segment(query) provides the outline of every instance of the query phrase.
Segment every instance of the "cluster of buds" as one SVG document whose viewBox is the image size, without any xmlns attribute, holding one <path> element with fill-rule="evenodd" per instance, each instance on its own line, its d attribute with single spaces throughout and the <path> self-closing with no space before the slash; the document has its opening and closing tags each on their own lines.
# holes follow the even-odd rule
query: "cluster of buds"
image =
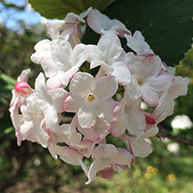
<svg viewBox="0 0 193 193">
<path fill-rule="evenodd" d="M 129 166 L 138 157 L 144 158 L 152 152 L 152 148 L 148 138 L 156 135 L 158 131 L 157 124 L 173 113 L 173 100 L 179 96 L 187 93 L 188 78 L 179 77 L 174 76 L 175 69 L 166 65 L 151 49 L 140 32 L 136 31 L 133 36 L 123 23 L 115 19 L 112 20 L 105 15 L 94 9 L 90 8 L 87 11 L 78 15 L 71 13 L 67 14 L 64 20 L 52 21 L 46 25 L 51 40 L 46 39 L 41 41 L 35 45 L 35 53 L 32 54 L 31 59 L 35 64 L 40 64 L 44 72 L 39 74 L 36 80 L 34 89 L 27 83 L 30 71 L 29 69 L 23 71 L 18 78 L 15 88 L 12 92 L 13 96 L 10 106 L 11 117 L 19 146 L 24 139 L 35 142 L 48 149 L 51 154 L 55 159 L 59 158 L 69 164 L 81 166 L 88 178 L 87 184 L 93 181 L 97 173 L 103 178 L 107 179 L 111 177 L 115 171 L 121 173 L 125 170 L 125 166 Z M 80 42 L 85 32 L 87 25 L 95 32 L 101 35 L 97 45 L 86 45 Z M 118 138 L 124 142 L 126 148 L 116 146 L 105 141 L 108 135 Z M 127 52 L 122 48 L 120 37 L 126 39 L 127 45 L 132 51 Z M 74 116 L 69 124 L 63 121 L 66 113 L 73 113 Z M 153 110 L 148 112 L 141 108 L 141 103 L 144 103 Z M 85 159 L 90 160 L 90 165 L 85 165 Z M 96 71 L 93 76 L 93 71 Z"/>
</svg>

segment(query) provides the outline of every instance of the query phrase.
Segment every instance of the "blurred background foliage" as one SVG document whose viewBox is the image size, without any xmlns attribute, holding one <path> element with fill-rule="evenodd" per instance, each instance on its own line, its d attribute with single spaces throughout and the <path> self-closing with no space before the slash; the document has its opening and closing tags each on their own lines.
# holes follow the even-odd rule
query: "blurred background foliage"
<svg viewBox="0 0 193 193">
<path fill-rule="evenodd" d="M 32 25 L 30 26 L 18 20 L 18 24 L 23 30 L 22 34 L 7 28 L 4 23 L 0 23 L 0 192 L 9 193 L 15 192 L 26 193 L 49 193 L 62 192 L 66 193 L 70 192 L 77 193 L 112 193 L 156 193 L 189 193 L 193 191 L 193 173 L 192 169 L 193 163 L 193 146 L 181 144 L 178 140 L 171 140 L 167 138 L 154 137 L 151 140 L 154 151 L 151 155 L 144 159 L 136 158 L 135 162 L 131 165 L 131 170 L 127 169 L 123 174 L 116 174 L 107 181 L 98 177 L 89 185 L 84 185 L 87 180 L 85 175 L 79 167 L 71 166 L 59 160 L 54 160 L 47 150 L 38 145 L 27 141 L 23 142 L 21 147 L 18 147 L 13 127 L 10 120 L 8 108 L 11 97 L 11 91 L 14 87 L 17 78 L 23 69 L 31 68 L 32 72 L 30 76 L 30 84 L 34 86 L 34 81 L 37 75 L 41 70 L 40 66 L 31 63 L 30 56 L 34 51 L 33 47 L 40 40 L 47 38 L 44 24 Z M 173 115 L 167 118 L 164 122 L 159 125 L 161 131 L 168 133 L 173 136 L 189 139 L 193 139 L 193 130 L 192 126 L 182 127 L 180 123 L 175 129 L 171 127 L 172 120 L 178 115 L 187 115 L 193 122 L 193 115 L 192 111 L 193 107 L 193 49 L 190 49 L 185 55 L 185 57 L 177 67 L 176 75 L 191 77 L 188 94 L 186 96 L 180 97 L 175 101 L 175 111 Z M 4 3 L 4 9 L 14 8 L 18 12 L 23 10 L 25 7 Z M 120 146 L 125 146 L 115 138 L 108 138 L 111 142 Z"/>
</svg>

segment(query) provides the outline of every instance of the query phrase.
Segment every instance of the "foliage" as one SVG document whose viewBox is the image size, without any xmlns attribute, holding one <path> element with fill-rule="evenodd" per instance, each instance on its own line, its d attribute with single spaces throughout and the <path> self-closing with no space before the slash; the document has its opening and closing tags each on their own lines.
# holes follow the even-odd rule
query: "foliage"
<svg viewBox="0 0 193 193">
<path fill-rule="evenodd" d="M 31 3 L 34 9 L 38 12 L 42 14 L 42 16 L 46 17 L 47 18 L 52 19 L 54 18 L 63 19 L 67 13 L 72 12 L 73 12 L 77 14 L 81 14 L 80 13 L 85 11 L 86 10 L 90 7 L 92 7 L 101 11 L 103 11 L 108 5 L 110 1 L 111 0 L 102 0 L 104 1 L 98 0 L 54 0 L 56 1 L 48 0 L 29 0 L 29 3 Z"/>
</svg>

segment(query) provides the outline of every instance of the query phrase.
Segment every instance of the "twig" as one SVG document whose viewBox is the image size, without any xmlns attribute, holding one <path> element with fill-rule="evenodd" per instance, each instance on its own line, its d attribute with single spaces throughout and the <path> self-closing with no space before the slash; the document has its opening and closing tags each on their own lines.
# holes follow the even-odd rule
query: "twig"
<svg viewBox="0 0 193 193">
<path fill-rule="evenodd" d="M 175 136 L 169 133 L 161 131 L 159 131 L 159 134 L 158 132 L 157 137 L 166 138 L 171 139 L 185 145 L 188 145 L 193 146 L 193 140 L 190 140 L 179 136 Z"/>
</svg>

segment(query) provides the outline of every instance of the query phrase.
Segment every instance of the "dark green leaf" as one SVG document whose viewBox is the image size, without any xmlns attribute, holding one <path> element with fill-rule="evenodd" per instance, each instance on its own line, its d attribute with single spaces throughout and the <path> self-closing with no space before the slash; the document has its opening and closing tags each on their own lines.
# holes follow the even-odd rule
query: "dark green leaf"
<svg viewBox="0 0 193 193">
<path fill-rule="evenodd" d="M 116 18 L 123 22 L 132 33 L 136 30 L 140 30 L 148 43 L 149 43 L 154 52 L 160 56 L 168 65 L 174 65 L 178 64 L 180 60 L 184 58 L 184 53 L 188 51 L 190 48 L 192 41 L 191 39 L 193 35 L 193 24 L 192 20 L 193 14 L 193 0 L 142 0 L 118 0 L 113 3 L 106 9 L 104 13 L 112 19 Z"/>
<path fill-rule="evenodd" d="M 50 19 L 56 18 L 61 19 L 65 18 L 66 14 L 70 12 L 75 12 L 73 13 L 79 14 L 84 11 L 86 11 L 89 7 L 93 6 L 92 7 L 102 11 L 107 7 L 110 1 L 111 0 L 29 0 L 29 2 L 35 10 L 41 14 L 43 16 Z"/>
</svg>

